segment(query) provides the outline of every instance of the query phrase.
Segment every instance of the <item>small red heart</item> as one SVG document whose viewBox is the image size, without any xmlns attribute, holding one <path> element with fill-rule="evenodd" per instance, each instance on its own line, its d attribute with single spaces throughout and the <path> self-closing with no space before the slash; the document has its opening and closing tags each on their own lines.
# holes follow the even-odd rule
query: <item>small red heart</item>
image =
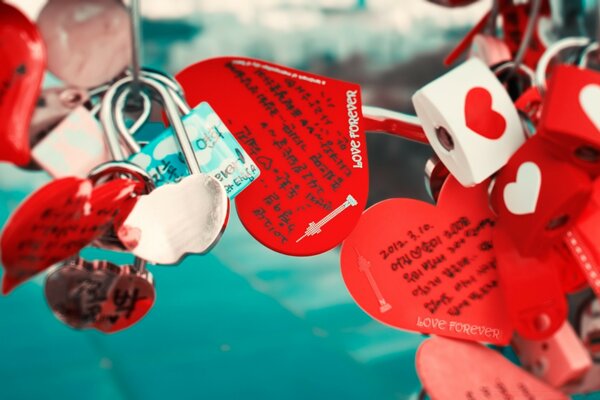
<svg viewBox="0 0 600 400">
<path fill-rule="evenodd" d="M 7 294 L 18 285 L 54 264 L 72 256 L 108 229 L 122 208 L 129 208 L 125 205 L 130 201 L 132 193 L 139 189 L 139 183 L 124 179 L 114 180 L 94 188 L 89 180 L 70 177 L 53 181 L 30 196 L 9 219 L 0 240 L 0 247 L 2 251 L 2 262 L 6 271 L 3 277 L 3 294 Z"/>
<path fill-rule="evenodd" d="M 16 8 L 4 2 L 0 2 L 0 153 L 0 160 L 8 161 L 20 166 L 26 166 L 31 161 L 29 127 L 40 91 L 46 65 L 46 50 L 42 39 L 35 24 Z"/>
<path fill-rule="evenodd" d="M 416 354 L 416 369 L 424 389 L 432 400 L 501 400 L 510 399 L 551 400 L 568 400 L 567 396 L 554 388 L 542 382 L 506 359 L 499 353 L 478 343 L 473 343 L 439 337 L 432 337 L 421 344 Z"/>
<path fill-rule="evenodd" d="M 490 93 L 487 89 L 480 87 L 474 87 L 467 94 L 465 102 L 465 117 L 467 127 L 479 135 L 489 139 L 495 140 L 503 136 L 507 126 L 505 118 L 499 113 L 493 110 L 492 105 L 492 97 Z"/>
<path fill-rule="evenodd" d="M 357 226 L 343 244 L 341 252 L 341 268 L 344 281 L 356 303 L 372 317 L 386 324 L 401 329 L 498 344 L 507 344 L 512 336 L 512 326 L 504 310 L 504 300 L 498 284 L 498 273 L 492 243 L 492 227 L 495 222 L 487 204 L 487 185 L 484 183 L 473 188 L 465 188 L 451 176 L 443 187 L 438 207 L 412 199 L 392 199 L 381 202 L 365 211 Z"/>
<path fill-rule="evenodd" d="M 95 328 L 105 333 L 114 333 L 129 328 L 138 322 L 147 314 L 154 304 L 155 298 L 155 292 L 152 275 L 149 271 L 135 272 L 131 266 L 123 266 L 119 276 L 108 292 L 106 301 L 102 304 L 102 310 L 97 321 L 94 325 Z"/>
<path fill-rule="evenodd" d="M 260 176 L 236 198 L 237 212 L 246 229 L 262 244 L 280 253 L 299 256 L 316 255 L 337 246 L 354 228 L 366 204 L 368 193 L 368 163 L 359 86 L 253 59 L 225 57 L 203 61 L 188 67 L 177 75 L 191 106 L 207 101 L 217 112 L 241 145 L 260 168 Z"/>
</svg>

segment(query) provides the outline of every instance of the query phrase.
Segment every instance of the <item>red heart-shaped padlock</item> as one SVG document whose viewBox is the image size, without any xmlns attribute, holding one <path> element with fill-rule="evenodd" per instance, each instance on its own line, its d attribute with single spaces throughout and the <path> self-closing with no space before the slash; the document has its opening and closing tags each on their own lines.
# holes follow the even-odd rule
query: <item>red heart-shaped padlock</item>
<svg viewBox="0 0 600 400">
<path fill-rule="evenodd" d="M 319 254 L 337 246 L 354 228 L 366 204 L 368 192 L 368 165 L 365 135 L 363 131 L 360 92 L 359 86 L 252 59 L 223 57 L 200 62 L 185 69 L 177 75 L 190 105 L 194 106 L 203 101 L 208 101 L 261 170 L 260 177 L 236 198 L 237 211 L 244 226 L 262 244 L 281 253 L 300 256 Z"/>
<path fill-rule="evenodd" d="M 98 320 L 94 325 L 95 328 L 105 333 L 114 333 L 128 328 L 135 324 L 144 317 L 153 306 L 155 299 L 155 292 L 152 274 L 146 270 L 137 273 L 131 266 L 122 266 L 120 274 L 112 286 L 107 294 L 107 298 L 103 305 Z"/>
<path fill-rule="evenodd" d="M 0 160 L 8 161 L 20 166 L 26 166 L 31 160 L 30 149 L 29 126 L 40 91 L 46 65 L 46 52 L 44 44 L 35 24 L 16 8 L 4 2 L 0 2 L 0 153 Z"/>
<path fill-rule="evenodd" d="M 494 218 L 487 205 L 487 189 L 486 182 L 473 188 L 465 188 L 451 176 L 442 189 L 438 207 L 413 199 L 393 199 L 380 202 L 366 211 L 350 236 L 344 241 L 341 252 L 341 266 L 343 278 L 352 296 L 359 306 L 375 319 L 397 328 L 425 333 L 431 333 L 463 339 L 499 344 L 509 343 L 513 330 L 504 309 L 504 302 L 499 286 L 491 235 Z"/>
<path fill-rule="evenodd" d="M 141 184 L 127 179 L 119 179 L 111 181 L 94 188 L 89 180 L 70 177 L 56 180 L 43 187 L 30 196 L 9 219 L 0 240 L 0 247 L 2 251 L 2 261 L 5 271 L 2 290 L 5 295 L 21 283 L 54 264 L 72 256 L 100 235 L 110 227 L 114 218 L 129 201 L 133 201 L 131 195 L 138 190 Z"/>
<path fill-rule="evenodd" d="M 416 359 L 416 369 L 423 386 L 431 400 L 495 400 L 518 399 L 541 400 L 568 400 L 568 397 L 552 387 L 540 381 L 509 361 L 499 353 L 480 344 L 438 337 L 433 337 L 422 343 L 417 352 Z"/>
</svg>

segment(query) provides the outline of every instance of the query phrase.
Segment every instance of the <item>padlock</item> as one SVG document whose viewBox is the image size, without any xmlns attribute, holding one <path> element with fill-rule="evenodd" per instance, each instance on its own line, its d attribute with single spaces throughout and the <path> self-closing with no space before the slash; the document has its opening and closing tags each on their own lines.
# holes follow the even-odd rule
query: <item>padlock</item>
<svg viewBox="0 0 600 400">
<path fill-rule="evenodd" d="M 475 57 L 481 60 L 490 67 L 512 60 L 512 55 L 509 48 L 504 41 L 494 36 L 487 34 L 477 34 L 473 39 L 472 45 L 470 53 L 470 57 Z"/>
<path fill-rule="evenodd" d="M 537 134 L 525 143 L 513 156 L 497 176 L 491 191 L 490 203 L 498 218 L 498 227 L 507 233 L 516 247 L 522 255 L 529 256 L 541 254 L 552 245 L 559 242 L 581 214 L 588 203 L 592 193 L 592 182 L 588 174 L 584 171 L 557 158 L 549 152 L 549 145 Z"/>
<path fill-rule="evenodd" d="M 554 152 L 565 159 L 566 161 L 583 168 L 594 177 L 600 175 L 600 73 L 590 70 L 568 65 L 561 65 L 556 67 L 549 82 L 538 128 L 538 135 L 554 145 Z"/>
<path fill-rule="evenodd" d="M 523 366 L 539 378 L 554 387 L 559 388 L 567 384 L 575 382 L 583 378 L 592 367 L 592 358 L 569 323 L 565 322 L 557 332 L 549 338 L 544 340 L 527 340 L 517 334 L 513 339 L 512 346 Z"/>
<path fill-rule="evenodd" d="M 568 312 L 568 307 L 557 266 L 563 260 L 557 260 L 554 252 L 548 252 L 539 258 L 522 256 L 515 247 L 512 240 L 507 233 L 496 226 L 494 232 L 493 241 L 496 254 L 499 277 L 499 285 L 504 295 L 505 307 L 516 332 L 526 339 L 535 340 L 547 339 L 560 329 L 566 320 Z"/>
<path fill-rule="evenodd" d="M 122 243 L 135 255 L 156 264 L 174 264 L 187 254 L 205 254 L 219 241 L 227 223 L 229 212 L 229 202 L 225 189 L 217 179 L 202 172 L 177 107 L 172 97 L 171 90 L 156 80 L 142 75 L 140 81 L 144 87 L 151 90 L 156 98 L 163 106 L 175 133 L 176 139 L 191 175 L 184 178 L 177 183 L 163 185 L 147 195 L 141 196 L 135 207 L 123 223 L 117 234 Z M 101 112 L 102 119 L 110 118 L 111 110 L 103 108 Z M 125 77 L 114 85 L 122 85 L 132 81 L 132 77 Z M 114 130 L 113 124 L 107 124 L 110 130 Z"/>
<path fill-rule="evenodd" d="M 471 59 L 419 90 L 413 97 L 413 102 L 429 141 L 437 155 L 459 182 L 465 186 L 472 186 L 482 182 L 503 167 L 511 156 L 526 141 L 517 111 L 509 95 L 493 73 L 481 60 Z"/>
</svg>

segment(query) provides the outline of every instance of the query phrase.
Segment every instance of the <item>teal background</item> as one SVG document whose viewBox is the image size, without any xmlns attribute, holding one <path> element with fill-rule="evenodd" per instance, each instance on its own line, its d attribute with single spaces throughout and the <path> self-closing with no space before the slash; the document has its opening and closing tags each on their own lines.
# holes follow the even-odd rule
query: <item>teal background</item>
<svg viewBox="0 0 600 400">
<path fill-rule="evenodd" d="M 157 304 L 139 324 L 126 331 L 112 335 L 72 330 L 57 320 L 48 309 L 43 294 L 44 275 L 16 289 L 10 296 L 0 298 L 0 400 L 39 399 L 57 400 L 186 399 L 416 399 L 420 387 L 414 368 L 414 354 L 424 336 L 395 330 L 373 321 L 354 304 L 341 280 L 338 249 L 313 258 L 284 257 L 265 248 L 249 236 L 233 212 L 223 239 L 209 255 L 188 257 L 177 267 L 149 267 L 156 280 Z M 444 72 L 441 61 L 448 51 L 483 14 L 490 1 L 452 11 L 429 5 L 423 0 L 247 0 L 142 0 L 144 43 L 144 64 L 173 73 L 192 63 L 211 56 L 233 55 L 254 57 L 361 84 L 364 103 L 412 113 L 410 97 L 416 89 Z M 394 196 L 427 199 L 423 183 L 423 167 L 431 152 L 427 147 L 390 137 L 370 135 L 368 142 L 371 169 L 370 203 Z M 0 218 L 1 226 L 25 196 L 48 180 L 45 174 L 25 172 L 7 165 L 0 165 Z M 86 249 L 86 257 L 106 257 L 116 263 L 132 262 L 129 256 Z M 14 0 L 34 17 L 44 0 Z M 163 130 L 161 126 L 148 126 L 143 135 L 151 137 Z M 59 84 L 50 77 L 45 85 Z M 589 395 L 585 399 L 600 399 L 600 395 Z"/>
</svg>

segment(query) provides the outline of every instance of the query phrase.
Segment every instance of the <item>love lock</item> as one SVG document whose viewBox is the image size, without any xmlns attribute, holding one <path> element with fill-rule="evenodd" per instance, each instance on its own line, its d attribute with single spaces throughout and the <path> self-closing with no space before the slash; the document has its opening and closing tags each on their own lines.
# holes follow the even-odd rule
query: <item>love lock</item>
<svg viewBox="0 0 600 400">
<path fill-rule="evenodd" d="M 413 97 L 413 103 L 430 143 L 437 155 L 462 185 L 471 186 L 482 182 L 503 167 L 515 151 L 524 143 L 525 139 L 517 111 L 511 99 L 492 71 L 481 60 L 471 59 L 419 90 Z M 448 93 L 452 93 L 452 97 L 448 97 Z"/>
<path fill-rule="evenodd" d="M 543 105 L 540 122 L 538 129 L 539 135 L 554 145 L 554 152 L 567 161 L 584 169 L 594 177 L 600 176 L 600 73 L 592 70 L 570 65 L 560 65 L 555 68 L 552 76 L 548 83 L 547 93 Z M 587 61 L 581 64 L 586 65 Z"/>
<path fill-rule="evenodd" d="M 191 175 L 174 184 L 167 184 L 158 188 L 151 193 L 140 197 L 135 207 L 126 219 L 117 233 L 119 238 L 132 253 L 141 258 L 157 264 L 176 264 L 185 254 L 202 254 L 208 252 L 217 242 L 225 227 L 229 212 L 229 200 L 223 186 L 214 178 L 201 172 L 200 168 L 185 128 L 169 91 L 165 86 L 153 79 L 141 75 L 140 80 L 145 87 L 152 89 L 156 98 L 163 106 L 171 124 Z"/>
</svg>

